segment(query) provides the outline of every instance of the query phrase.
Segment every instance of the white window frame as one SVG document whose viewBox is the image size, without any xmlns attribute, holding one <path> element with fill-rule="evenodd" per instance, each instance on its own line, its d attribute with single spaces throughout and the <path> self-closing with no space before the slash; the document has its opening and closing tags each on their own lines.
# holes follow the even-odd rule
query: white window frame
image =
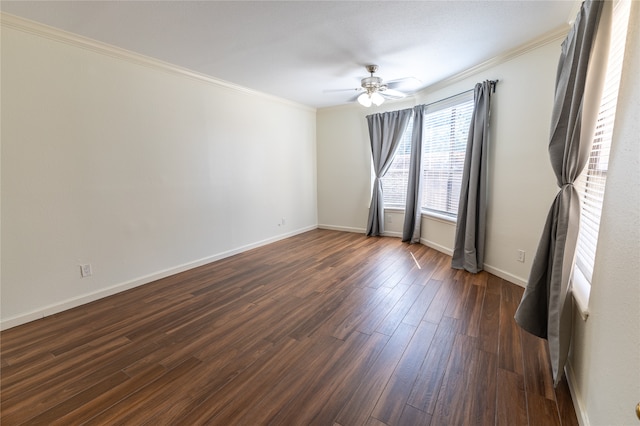
<svg viewBox="0 0 640 426">
<path fill-rule="evenodd" d="M 406 152 L 410 152 L 411 144 L 411 136 L 413 129 L 413 123 L 410 123 L 405 130 L 403 137 L 394 154 L 394 160 L 387 173 L 382 179 L 383 189 L 383 194 L 388 194 L 392 190 L 389 186 L 389 173 L 395 173 L 393 179 L 398 179 L 398 174 L 404 171 L 404 194 L 400 203 L 395 196 L 390 202 L 385 195 L 384 206 L 385 210 L 404 211 L 405 205 L 409 163 Z M 433 114 L 471 102 L 471 110 L 469 114 L 469 123 L 471 118 L 471 114 L 473 110 L 473 89 L 430 104 L 425 108 L 424 115 Z M 432 209 L 424 205 L 424 198 L 425 190 L 428 185 L 424 174 L 426 170 L 422 170 L 423 176 L 423 193 L 420 200 L 422 216 L 434 217 L 449 222 L 455 223 L 457 218 L 457 211 L 454 213 Z M 403 164 L 406 164 L 406 168 L 400 167 L 396 162 L 396 155 L 401 151 L 405 152 L 405 156 L 401 160 Z M 469 126 L 464 129 L 464 140 L 462 141 L 465 153 Z M 423 139 L 423 167 L 425 167 L 425 152 L 428 148 L 427 142 Z M 426 139 L 428 136 L 428 129 L 424 129 L 423 134 Z M 459 188 L 457 194 L 453 196 L 459 198 Z M 387 185 L 385 188 L 385 178 L 387 178 Z M 395 193 L 397 193 L 397 186 L 395 186 Z M 461 161 L 464 162 L 464 156 Z"/>
<path fill-rule="evenodd" d="M 614 128 L 615 114 L 623 62 L 630 7 L 630 0 L 619 0 L 614 5 L 612 20 L 612 28 L 611 41 L 605 85 L 600 105 L 596 127 L 593 138 L 594 142 L 588 164 L 576 182 L 581 201 L 581 227 L 578 238 L 571 280 L 572 292 L 582 318 L 586 320 L 589 314 L 589 300 L 598 236 L 606 183 L 606 178 L 609 168 L 608 162 Z M 601 179 L 603 184 L 594 191 L 590 190 L 590 179 Z M 584 225 L 589 222 L 589 226 Z"/>
</svg>

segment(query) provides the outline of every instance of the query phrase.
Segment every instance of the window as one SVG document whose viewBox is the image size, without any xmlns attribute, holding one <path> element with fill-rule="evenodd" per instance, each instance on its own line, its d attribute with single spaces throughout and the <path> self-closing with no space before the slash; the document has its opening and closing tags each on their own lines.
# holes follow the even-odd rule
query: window
<svg viewBox="0 0 640 426">
<path fill-rule="evenodd" d="M 581 202 L 581 219 L 576 251 L 576 260 L 573 275 L 574 292 L 577 302 L 584 314 L 587 310 L 589 289 L 592 277 L 607 175 L 609 163 L 609 154 L 611 143 L 623 60 L 630 6 L 630 1 L 619 1 L 614 5 L 612 27 L 612 35 L 604 88 L 593 140 L 593 144 L 587 166 L 577 181 L 576 186 L 580 194 Z"/>
<path fill-rule="evenodd" d="M 443 215 L 455 219 L 457 212 L 468 135 L 473 107 L 473 90 L 429 105 L 425 110 L 423 138 L 422 207 L 423 211 Z M 413 130 L 413 120 L 407 127 L 400 142 L 389 170 L 382 180 L 385 207 L 404 209 L 405 206 L 411 147 L 411 138 Z"/>
<path fill-rule="evenodd" d="M 413 127 L 413 117 L 409 122 L 395 153 L 393 161 L 384 177 L 382 178 L 383 194 L 384 203 L 385 207 L 398 208 L 405 209 L 411 149 L 411 142 Z"/>
<path fill-rule="evenodd" d="M 422 209 L 455 218 L 457 214 L 463 169 L 470 124 L 474 106 L 472 91 L 461 95 L 429 106 L 425 115 L 423 149 L 423 158 Z"/>
</svg>

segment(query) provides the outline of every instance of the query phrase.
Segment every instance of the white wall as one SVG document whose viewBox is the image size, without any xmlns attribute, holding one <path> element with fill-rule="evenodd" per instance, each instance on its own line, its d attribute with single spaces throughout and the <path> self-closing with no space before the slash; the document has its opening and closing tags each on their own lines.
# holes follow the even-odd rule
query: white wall
<svg viewBox="0 0 640 426">
<path fill-rule="evenodd" d="M 127 54 L 53 32 L 15 20 L 2 27 L 2 205 L 2 251 L 1 320 L 4 328 L 46 315 L 202 263 L 317 226 L 315 110 L 278 99 L 229 87 L 206 79 L 194 77 L 152 61 L 132 59 Z M 81 279 L 78 264 L 93 265 L 93 277 Z"/>
<path fill-rule="evenodd" d="M 631 17 L 610 158 L 609 169 L 589 305 L 590 315 L 585 322 L 576 314 L 572 350 L 567 371 L 571 380 L 575 403 L 582 413 L 581 424 L 602 425 L 639 425 L 633 408 L 640 402 L 640 122 L 640 81 L 640 3 L 632 2 Z"/>
<path fill-rule="evenodd" d="M 562 38 L 556 36 L 500 60 L 496 60 L 482 69 L 433 88 L 402 104 L 383 104 L 378 111 L 399 109 L 419 104 L 430 103 L 473 88 L 476 83 L 488 79 L 500 79 L 492 99 L 488 221 L 487 226 L 486 269 L 515 283 L 525 285 L 547 212 L 557 191 L 555 180 L 549 161 L 547 148 L 556 69 Z M 354 106 L 318 110 L 317 118 L 319 226 L 363 232 L 366 227 L 369 202 L 371 165 L 368 134 L 365 116 L 377 111 Z M 421 242 L 451 254 L 455 232 L 455 224 L 438 219 L 423 217 Z M 402 232 L 403 212 L 388 212 L 384 230 L 392 236 Z M 526 250 L 526 261 L 522 263 L 516 261 L 517 249 Z"/>
</svg>

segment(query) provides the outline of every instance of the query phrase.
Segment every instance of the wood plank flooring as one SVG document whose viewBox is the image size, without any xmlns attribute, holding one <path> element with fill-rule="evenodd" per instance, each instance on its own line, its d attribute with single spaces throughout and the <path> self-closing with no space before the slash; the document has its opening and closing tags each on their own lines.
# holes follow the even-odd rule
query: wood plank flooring
<svg viewBox="0 0 640 426">
<path fill-rule="evenodd" d="M 394 238 L 368 238 L 358 234 L 315 230 L 121 293 L 2 333 L 1 340 L 0 423 L 4 426 L 26 424 L 69 425 L 263 425 L 578 425 L 566 383 L 553 389 L 546 342 L 521 331 L 512 319 L 523 289 L 485 272 L 474 275 L 450 268 L 450 257 L 422 245 L 406 245 Z"/>
</svg>

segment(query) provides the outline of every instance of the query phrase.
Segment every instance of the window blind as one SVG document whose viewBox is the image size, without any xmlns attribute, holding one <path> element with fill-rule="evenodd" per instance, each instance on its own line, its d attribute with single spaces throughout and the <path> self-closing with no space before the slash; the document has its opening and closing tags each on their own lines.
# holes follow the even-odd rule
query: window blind
<svg viewBox="0 0 640 426">
<path fill-rule="evenodd" d="M 623 60 L 630 6 L 630 1 L 620 1 L 614 6 L 612 26 L 612 35 L 607 69 L 604 88 L 593 140 L 593 144 L 587 166 L 576 183 L 581 197 L 581 219 L 576 249 L 576 267 L 585 279 L 590 283 L 592 278 L 607 175 L 609 164 L 609 154 L 611 145 L 620 80 Z"/>
<path fill-rule="evenodd" d="M 411 149 L 411 142 L 413 127 L 413 118 L 411 118 L 394 155 L 393 162 L 385 175 L 382 179 L 383 195 L 383 199 L 385 207 L 400 208 L 405 208 Z"/>
<path fill-rule="evenodd" d="M 423 149 L 423 180 L 422 209 L 453 217 L 457 216 L 459 197 L 469 129 L 474 106 L 473 99 L 472 91 L 432 105 L 426 110 Z"/>
</svg>

